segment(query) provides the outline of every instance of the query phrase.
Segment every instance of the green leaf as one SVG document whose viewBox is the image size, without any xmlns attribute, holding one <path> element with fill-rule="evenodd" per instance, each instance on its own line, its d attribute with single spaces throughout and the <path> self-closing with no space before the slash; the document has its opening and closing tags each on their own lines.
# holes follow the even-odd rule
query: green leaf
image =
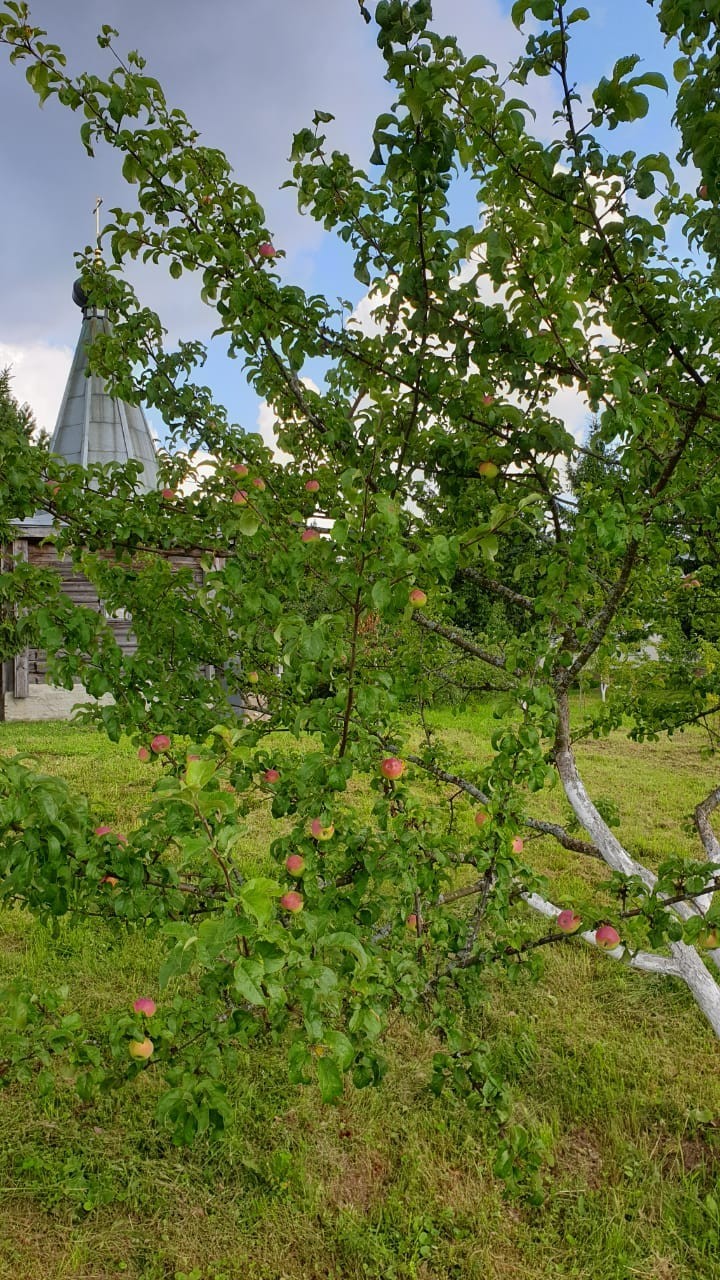
<svg viewBox="0 0 720 1280">
<path fill-rule="evenodd" d="M 317 1061 L 317 1073 L 323 1102 L 330 1103 L 335 1101 L 343 1094 L 343 1082 L 341 1073 L 335 1061 L 328 1057 L 319 1057 Z"/>
<path fill-rule="evenodd" d="M 326 947 L 338 947 L 352 953 L 356 957 L 362 969 L 366 967 L 368 962 L 367 954 L 359 941 L 352 933 L 341 931 L 329 934 L 319 940 L 319 945 Z"/>
<path fill-rule="evenodd" d="M 203 788 L 216 772 L 217 764 L 214 760 L 195 760 L 188 763 L 185 777 L 188 787 L 195 789 L 199 789 Z"/>
<path fill-rule="evenodd" d="M 247 972 L 246 963 L 242 958 L 235 963 L 233 974 L 234 986 L 240 996 L 255 1006 L 263 1006 L 266 1002 L 262 992 Z"/>
<path fill-rule="evenodd" d="M 258 530 L 260 522 L 258 517 L 252 511 L 244 511 L 240 517 L 238 523 L 239 530 L 245 537 L 253 537 Z"/>
<path fill-rule="evenodd" d="M 239 898 L 243 906 L 257 921 L 261 925 L 267 922 L 274 913 L 274 900 L 282 895 L 282 889 L 275 881 L 262 877 L 249 879 L 239 890 Z"/>
<path fill-rule="evenodd" d="M 324 1039 L 327 1046 L 331 1049 L 333 1056 L 341 1071 L 345 1071 L 349 1069 L 355 1059 L 356 1053 L 354 1046 L 347 1036 L 340 1031 L 330 1030 L 325 1033 Z"/>
</svg>

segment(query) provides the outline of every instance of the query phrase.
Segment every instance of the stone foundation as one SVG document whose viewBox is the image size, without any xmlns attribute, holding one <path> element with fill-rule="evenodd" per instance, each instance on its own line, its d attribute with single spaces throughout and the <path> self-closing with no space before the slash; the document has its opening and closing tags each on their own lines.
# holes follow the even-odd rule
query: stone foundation
<svg viewBox="0 0 720 1280">
<path fill-rule="evenodd" d="M 16 698 L 10 693 L 4 694 L 4 717 L 7 722 L 55 720 L 69 720 L 76 705 L 90 700 L 83 684 L 77 683 L 71 691 L 44 684 L 34 684 L 29 686 L 27 698 Z M 113 701 L 111 695 L 106 695 L 99 701 L 105 704 Z"/>
</svg>

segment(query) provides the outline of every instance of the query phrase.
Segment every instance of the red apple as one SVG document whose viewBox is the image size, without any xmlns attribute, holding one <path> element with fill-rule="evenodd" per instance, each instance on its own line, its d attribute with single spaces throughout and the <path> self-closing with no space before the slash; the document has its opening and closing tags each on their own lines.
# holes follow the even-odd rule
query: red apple
<svg viewBox="0 0 720 1280">
<path fill-rule="evenodd" d="M 133 1004 L 133 1011 L 144 1015 L 150 1017 L 154 1015 L 156 1011 L 156 1003 L 150 998 L 142 997 L 135 1000 Z"/>
<path fill-rule="evenodd" d="M 320 531 L 313 527 L 306 527 L 301 534 L 301 541 L 304 543 L 312 542 L 320 539 Z"/>
<path fill-rule="evenodd" d="M 489 815 L 482 811 L 478 811 L 475 816 L 475 822 L 477 826 L 481 827 L 484 823 L 488 821 Z"/>
<path fill-rule="evenodd" d="M 305 867 L 305 860 L 300 854 L 290 854 L 285 861 L 285 866 L 287 870 L 292 876 L 297 877 L 301 876 Z"/>
<path fill-rule="evenodd" d="M 118 878 L 111 874 L 107 874 L 100 879 L 100 884 L 107 884 L 114 888 L 119 882 Z"/>
<path fill-rule="evenodd" d="M 304 487 L 305 487 L 306 491 L 313 493 L 318 492 L 320 488 L 320 484 L 318 480 L 314 478 L 310 478 L 312 479 L 307 480 Z"/>
<path fill-rule="evenodd" d="M 104 836 L 112 833 L 111 827 L 107 826 L 100 826 L 94 829 L 94 834 L 99 837 L 103 837 Z"/>
<path fill-rule="evenodd" d="M 136 1059 L 142 1059 L 146 1060 L 150 1058 L 154 1050 L 154 1044 L 147 1036 L 141 1041 L 132 1041 L 129 1046 L 129 1050 L 130 1056 Z"/>
<path fill-rule="evenodd" d="M 162 753 L 168 750 L 171 744 L 169 736 L 161 733 L 156 735 L 152 740 L 150 744 L 150 747 L 153 752 L 157 754 Z"/>
<path fill-rule="evenodd" d="M 484 393 L 482 397 L 482 401 L 483 405 L 488 406 L 492 405 L 494 402 L 494 396 L 488 393 Z"/>
<path fill-rule="evenodd" d="M 478 466 L 478 471 L 481 476 L 485 478 L 492 479 L 496 477 L 499 473 L 499 468 L 493 461 L 483 461 Z"/>
<path fill-rule="evenodd" d="M 274 247 L 270 242 L 263 242 L 258 247 L 258 252 L 261 257 L 269 259 L 275 256 L 277 252 Z"/>
<path fill-rule="evenodd" d="M 60 490 L 60 484 L 54 481 L 47 479 L 45 483 L 49 493 L 55 498 Z"/>
<path fill-rule="evenodd" d="M 581 917 L 572 909 L 565 909 L 559 912 L 556 922 L 557 926 L 560 931 L 567 934 L 575 933 L 580 927 L 582 923 Z"/>
<path fill-rule="evenodd" d="M 280 898 L 280 906 L 285 910 L 294 914 L 300 912 L 303 908 L 303 897 L 298 891 L 289 891 Z"/>
<path fill-rule="evenodd" d="M 243 477 L 247 476 L 248 472 L 248 468 L 245 464 L 241 463 L 236 463 L 231 465 L 231 470 L 239 476 Z"/>
<path fill-rule="evenodd" d="M 167 501 L 172 501 L 176 496 L 176 491 L 173 489 L 168 487 L 162 489 L 161 494 L 162 498 Z"/>
<path fill-rule="evenodd" d="M 709 192 L 707 185 L 703 183 L 698 187 L 697 194 L 699 198 L 703 200 L 707 200 Z"/>
<path fill-rule="evenodd" d="M 595 933 L 595 940 L 599 948 L 606 950 L 612 950 L 618 946 L 620 942 L 620 935 L 614 927 L 606 924 L 599 927 Z"/>
<path fill-rule="evenodd" d="M 381 762 L 380 769 L 381 774 L 387 779 L 392 780 L 396 780 L 400 778 L 404 772 L 406 766 L 404 761 L 396 757 L 390 757 L 385 759 Z"/>
<path fill-rule="evenodd" d="M 138 759 L 143 763 L 148 762 L 151 758 L 151 753 L 146 746 L 141 746 L 138 750 L 137 755 Z"/>
<path fill-rule="evenodd" d="M 427 594 L 421 589 L 416 587 L 411 590 L 409 594 L 409 602 L 415 607 L 417 607 L 425 605 L 427 601 Z"/>
<path fill-rule="evenodd" d="M 242 505 L 246 504 L 248 496 L 246 491 L 238 490 L 232 494 L 232 502 L 237 505 Z"/>
<path fill-rule="evenodd" d="M 407 916 L 406 924 L 407 928 L 413 931 L 417 932 L 417 916 L 414 912 Z"/>
<path fill-rule="evenodd" d="M 515 837 L 512 841 L 511 845 L 512 853 L 518 854 L 522 853 L 524 845 L 523 839 L 519 837 Z"/>
<path fill-rule="evenodd" d="M 253 486 L 262 491 L 265 490 L 266 486 L 264 479 L 261 477 L 254 477 L 251 482 Z"/>
<path fill-rule="evenodd" d="M 266 783 L 273 784 L 277 783 L 280 779 L 280 772 L 274 768 L 270 768 L 263 773 L 263 779 Z"/>
<path fill-rule="evenodd" d="M 330 823 L 325 827 L 319 817 L 312 820 L 310 828 L 312 837 L 319 841 L 325 841 L 331 839 L 334 833 L 334 824 Z"/>
</svg>

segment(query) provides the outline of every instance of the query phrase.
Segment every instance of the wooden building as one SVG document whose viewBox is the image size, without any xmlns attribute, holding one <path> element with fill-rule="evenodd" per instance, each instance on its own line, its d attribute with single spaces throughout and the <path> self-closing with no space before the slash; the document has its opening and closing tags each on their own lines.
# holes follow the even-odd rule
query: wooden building
<svg viewBox="0 0 720 1280">
<path fill-rule="evenodd" d="M 51 442 L 50 450 L 69 463 L 86 465 L 137 460 L 144 467 L 138 484 L 147 491 L 157 487 L 157 459 L 151 431 L 141 407 L 130 405 L 109 393 L 102 378 L 88 371 L 87 349 L 98 333 L 109 332 L 109 321 L 103 312 L 90 305 L 76 282 L 72 298 L 82 310 L 81 330 Z M 81 684 L 68 691 L 45 683 L 46 663 L 44 652 L 28 648 L 2 667 L 2 692 L 0 715 L 7 720 L 30 720 L 67 718 L 77 703 L 88 699 Z M 17 524 L 17 535 L 12 548 L 13 555 L 58 573 L 64 589 L 75 603 L 98 609 L 102 608 L 91 582 L 76 571 L 68 558 L 60 559 L 52 542 L 53 522 L 50 513 L 40 512 Z M 108 619 L 121 645 L 131 651 L 134 647 L 130 621 L 120 616 Z M 173 562 L 191 564 L 199 579 L 203 575 L 194 557 L 171 555 Z"/>
</svg>

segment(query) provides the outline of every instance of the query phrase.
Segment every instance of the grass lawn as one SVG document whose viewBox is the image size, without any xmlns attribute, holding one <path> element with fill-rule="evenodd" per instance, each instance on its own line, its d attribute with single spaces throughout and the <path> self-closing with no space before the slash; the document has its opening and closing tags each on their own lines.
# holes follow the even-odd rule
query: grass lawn
<svg viewBox="0 0 720 1280">
<path fill-rule="evenodd" d="M 506 1200 L 495 1177 L 483 1116 L 452 1097 L 434 1098 L 426 1084 L 433 1042 L 400 1025 L 391 1044 L 391 1068 L 381 1091 L 347 1092 L 340 1106 L 323 1108 L 314 1089 L 290 1086 L 281 1050 L 247 1056 L 230 1092 L 236 1120 L 223 1140 L 179 1151 L 153 1122 L 154 1086 L 150 1072 L 118 1096 L 83 1105 L 69 1086 L 49 1100 L 24 1087 L 0 1094 L 0 1280 L 189 1280 L 530 1280 L 577 1276 L 590 1280 L 696 1280 L 720 1275 L 720 1047 L 682 985 L 635 973 L 577 943 L 549 950 L 541 984 L 493 982 L 483 1017 L 483 1031 L 508 1074 L 527 1124 L 548 1138 L 547 1202 L 540 1208 Z M 698 852 L 685 820 L 717 778 L 717 764 L 703 755 L 700 731 L 652 744 L 636 745 L 620 735 L 581 746 L 578 755 L 593 796 L 613 796 L 620 810 L 619 837 L 651 864 L 671 851 Z M 72 1002 L 87 1018 L 153 986 L 161 944 L 138 935 L 117 936 L 96 924 L 61 926 L 57 938 L 18 911 L 0 914 L 0 978 L 19 973 L 70 986 Z M 131 828 L 147 797 L 148 772 L 125 746 L 114 746 L 92 731 L 56 724 L 18 726 L 0 724 L 0 752 L 30 752 L 44 771 L 61 774 L 89 795 L 101 819 Z M 567 900 L 607 877 L 602 867 L 540 840 L 530 842 L 530 860 L 550 874 Z M 460 762 L 481 759 L 491 724 L 489 712 L 435 713 Z M 254 859 L 271 832 L 266 812 L 253 813 L 245 855 Z M 538 815 L 567 816 L 560 792 L 549 791 L 533 807 Z"/>
</svg>

